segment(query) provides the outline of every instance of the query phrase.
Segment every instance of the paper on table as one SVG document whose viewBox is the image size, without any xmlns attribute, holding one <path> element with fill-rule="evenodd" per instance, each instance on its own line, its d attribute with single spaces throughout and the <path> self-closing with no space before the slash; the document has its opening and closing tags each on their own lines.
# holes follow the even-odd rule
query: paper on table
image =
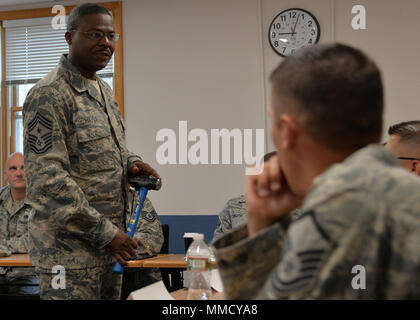
<svg viewBox="0 0 420 320">
<path fill-rule="evenodd" d="M 223 292 L 224 290 L 223 284 L 219 273 L 217 269 L 214 269 L 212 270 L 211 285 L 213 288 L 214 289 L 219 292 Z"/>
<path fill-rule="evenodd" d="M 132 292 L 130 294 L 133 300 L 175 300 L 172 296 L 167 290 L 162 280 L 157 282 L 153 284 Z"/>
</svg>

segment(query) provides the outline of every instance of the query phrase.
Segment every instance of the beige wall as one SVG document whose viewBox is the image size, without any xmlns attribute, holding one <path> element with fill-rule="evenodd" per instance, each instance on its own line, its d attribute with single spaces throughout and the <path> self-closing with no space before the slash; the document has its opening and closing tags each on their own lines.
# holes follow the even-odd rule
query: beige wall
<svg viewBox="0 0 420 320">
<path fill-rule="evenodd" d="M 159 213 L 166 214 L 215 214 L 221 210 L 227 199 L 242 194 L 245 180 L 243 165 L 158 165 L 155 158 L 156 149 L 163 142 L 156 142 L 156 134 L 160 128 L 170 128 L 178 132 L 178 121 L 187 120 L 189 129 L 201 128 L 210 133 L 210 129 L 251 129 L 264 128 L 265 124 L 263 59 L 261 45 L 260 2 L 253 0 L 159 0 L 155 1 L 128 1 L 123 3 L 124 35 L 124 62 L 125 107 L 127 131 L 127 144 L 131 150 L 142 155 L 144 159 L 157 169 L 164 178 L 163 190 L 150 195 Z"/>
<path fill-rule="evenodd" d="M 124 69 L 126 122 L 128 129 L 127 142 L 130 149 L 140 154 L 164 176 L 164 188 L 159 192 L 150 194 L 159 214 L 217 214 L 228 199 L 243 193 L 245 177 L 243 165 L 158 165 L 155 158 L 156 149 L 163 142 L 156 142 L 156 132 L 162 128 L 170 128 L 177 132 L 178 120 L 187 120 L 189 129 L 202 128 L 209 131 L 213 128 L 266 128 L 266 151 L 273 150 L 266 113 L 266 107 L 269 89 L 267 79 L 271 71 L 282 59 L 273 52 L 267 41 L 267 32 L 270 22 L 280 11 L 292 7 L 299 7 L 311 11 L 318 19 L 321 29 L 321 42 L 338 41 L 359 47 L 376 60 L 382 70 L 386 89 L 385 129 L 392 123 L 420 117 L 419 107 L 416 97 L 420 82 L 420 66 L 417 59 L 420 48 L 418 37 L 420 26 L 420 0 L 361 0 L 355 1 L 343 0 L 161 0 L 149 1 L 127 0 L 123 2 L 124 37 Z M 352 15 L 351 10 L 354 4 L 363 4 L 367 11 L 367 30 L 354 31 L 351 26 Z"/>
<path fill-rule="evenodd" d="M 187 120 L 189 129 L 200 128 L 207 130 L 221 128 L 266 129 L 266 151 L 273 150 L 266 113 L 266 107 L 269 89 L 267 79 L 271 71 L 282 59 L 273 52 L 267 41 L 267 32 L 270 22 L 280 11 L 292 7 L 298 7 L 311 11 L 318 19 L 321 29 L 321 42 L 339 41 L 360 47 L 377 61 L 382 70 L 386 89 L 385 131 L 389 125 L 400 121 L 420 118 L 417 94 L 420 87 L 420 65 L 418 61 L 420 25 L 420 1 L 415 0 L 192 0 L 123 0 L 125 110 L 127 129 L 127 144 L 131 150 L 140 154 L 164 176 L 164 188 L 159 192 L 149 194 L 160 214 L 217 214 L 228 199 L 243 193 L 245 180 L 244 165 L 158 165 L 155 158 L 156 150 L 161 143 L 156 141 L 156 133 L 163 128 L 177 129 L 179 120 Z M 367 11 L 367 30 L 354 31 L 351 27 L 352 5 L 363 4 Z M 1 6 L 0 10 L 10 10 L 43 7 L 53 4 L 68 4 L 84 2 L 77 0 Z"/>
<path fill-rule="evenodd" d="M 385 86 L 385 98 L 386 104 L 384 138 L 386 140 L 386 130 L 389 125 L 402 121 L 420 119 L 420 106 L 418 97 L 420 88 L 420 65 L 419 61 L 420 43 L 419 39 L 420 29 L 420 0 L 371 0 L 359 1 L 337 0 L 335 9 L 336 21 L 336 39 L 359 47 L 371 56 L 377 63 L 381 69 Z M 349 23 L 341 23 L 348 19 L 351 8 L 354 4 L 364 4 L 367 14 L 367 29 L 362 31 L 354 31 Z"/>
</svg>

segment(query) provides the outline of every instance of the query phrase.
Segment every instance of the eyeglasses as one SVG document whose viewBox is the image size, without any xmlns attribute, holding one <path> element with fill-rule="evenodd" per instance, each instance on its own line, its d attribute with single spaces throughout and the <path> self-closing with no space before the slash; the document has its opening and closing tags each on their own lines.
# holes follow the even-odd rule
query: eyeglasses
<svg viewBox="0 0 420 320">
<path fill-rule="evenodd" d="M 411 160 L 409 161 L 415 160 L 420 161 L 420 159 L 407 157 L 397 157 L 398 159 L 403 160 Z"/>
<path fill-rule="evenodd" d="M 119 40 L 120 36 L 119 34 L 113 32 L 107 33 L 105 33 L 101 31 L 86 31 L 88 32 L 77 31 L 79 32 L 86 35 L 89 39 L 94 41 L 98 41 L 102 40 L 105 35 L 110 42 L 115 42 Z"/>
</svg>

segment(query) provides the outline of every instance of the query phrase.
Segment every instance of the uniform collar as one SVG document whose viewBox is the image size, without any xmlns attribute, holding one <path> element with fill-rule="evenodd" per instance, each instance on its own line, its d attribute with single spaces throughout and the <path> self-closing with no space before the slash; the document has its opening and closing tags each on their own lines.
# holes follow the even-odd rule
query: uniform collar
<svg viewBox="0 0 420 320">
<path fill-rule="evenodd" d="M 1 189 L 0 192 L 0 204 L 2 204 L 5 210 L 6 209 L 7 210 L 11 218 L 11 216 L 12 216 L 21 210 L 22 208 L 27 207 L 30 205 L 27 202 L 27 198 L 25 197 L 18 209 L 14 211 L 16 212 L 10 212 L 8 208 L 5 208 L 13 201 L 10 191 L 10 185 L 7 185 L 7 186 Z"/>
<path fill-rule="evenodd" d="M 379 163 L 385 166 L 393 167 L 398 166 L 398 161 L 394 154 L 380 145 L 370 145 L 355 152 L 342 162 L 335 164 L 319 176 L 315 178 L 309 192 L 305 198 L 302 208 L 305 211 L 324 201 L 334 195 L 359 187 L 353 183 L 352 178 L 362 175 L 365 176 L 372 172 L 369 168 L 377 166 Z"/>
<path fill-rule="evenodd" d="M 89 95 L 96 100 L 102 105 L 104 106 L 104 102 L 101 94 L 89 80 L 81 74 L 79 70 L 69 61 L 66 54 L 63 54 L 60 59 L 58 66 L 58 72 L 63 74 L 68 81 L 68 82 L 76 91 L 80 93 L 88 91 Z M 100 78 L 96 76 L 98 84 L 102 91 L 102 84 Z"/>
<path fill-rule="evenodd" d="M 0 190 L 0 202 L 1 202 L 5 201 L 7 197 L 10 193 L 10 185 L 8 185 L 6 186 L 1 189 Z"/>
</svg>

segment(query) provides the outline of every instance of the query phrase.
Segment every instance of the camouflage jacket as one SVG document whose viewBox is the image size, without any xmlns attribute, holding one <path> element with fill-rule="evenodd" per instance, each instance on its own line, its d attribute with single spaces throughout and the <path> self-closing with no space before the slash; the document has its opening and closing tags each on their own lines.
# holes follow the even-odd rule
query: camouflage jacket
<svg viewBox="0 0 420 320">
<path fill-rule="evenodd" d="M 23 107 L 25 172 L 27 180 L 27 197 L 29 204 L 36 210 L 29 223 L 30 239 L 30 261 L 38 267 L 50 268 L 58 264 L 71 268 L 92 267 L 112 263 L 116 260 L 103 249 L 115 236 L 118 229 L 125 229 L 125 220 L 127 188 L 127 169 L 130 164 L 140 158 L 128 152 L 125 145 L 125 128 L 111 88 L 101 79 L 96 77 L 102 93 L 97 90 L 63 55 L 57 67 L 47 75 L 32 88 L 27 96 Z"/>
<path fill-rule="evenodd" d="M 219 214 L 218 223 L 214 232 L 213 241 L 217 240 L 225 234 L 230 231 L 238 228 L 247 222 L 246 208 L 245 195 L 240 196 L 235 198 L 230 199 L 226 204 L 223 209 Z"/>
<path fill-rule="evenodd" d="M 218 223 L 215 230 L 212 242 L 214 242 L 219 239 L 224 235 L 234 230 L 239 228 L 247 223 L 246 204 L 245 196 L 241 194 L 241 196 L 231 199 L 228 201 L 223 209 L 219 214 Z M 299 208 L 292 211 L 290 217 L 295 220 L 301 213 L 301 211 Z"/>
<path fill-rule="evenodd" d="M 33 211 L 33 209 L 27 204 L 25 200 L 17 210 L 13 210 L 12 199 L 10 191 L 10 185 L 0 189 L 0 256 L 7 256 L 16 253 L 28 253 L 28 241 L 29 243 L 28 222 L 29 218 Z M 7 278 L 23 277 L 21 276 L 33 275 L 34 271 L 33 268 L 10 268 L 0 267 L 0 275 L 4 275 L 7 273 Z"/>
<path fill-rule="evenodd" d="M 215 242 L 217 261 L 228 299 L 395 299 L 420 298 L 420 179 L 399 167 L 395 157 L 381 146 L 369 146 L 357 152 L 341 163 L 333 166 L 315 179 L 302 207 L 303 214 L 295 221 L 285 219 L 261 231 L 251 239 L 247 237 L 247 229 L 243 228 Z"/>
</svg>

